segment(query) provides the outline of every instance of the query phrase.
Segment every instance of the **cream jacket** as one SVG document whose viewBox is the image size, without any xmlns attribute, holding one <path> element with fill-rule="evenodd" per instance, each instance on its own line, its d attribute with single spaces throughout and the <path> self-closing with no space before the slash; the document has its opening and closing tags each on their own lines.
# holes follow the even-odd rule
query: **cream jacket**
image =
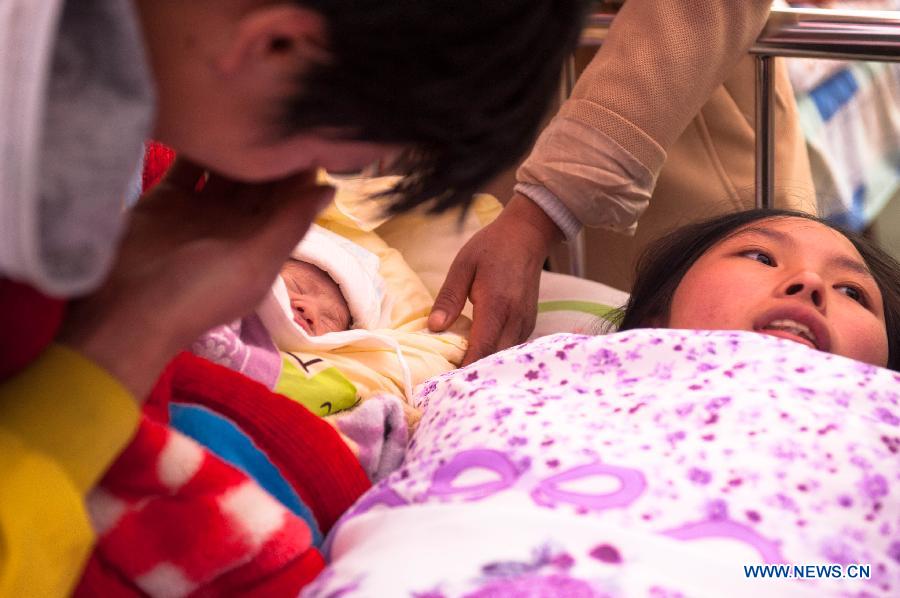
<svg viewBox="0 0 900 598">
<path fill-rule="evenodd" d="M 603 45 L 579 78 L 573 92 L 535 144 L 532 153 L 516 173 L 519 182 L 542 186 L 562 201 L 583 225 L 634 234 L 636 239 L 604 231 L 588 232 L 588 276 L 627 290 L 635 252 L 666 229 L 690 219 L 753 206 L 754 171 L 755 72 L 753 58 L 746 53 L 766 22 L 772 0 L 627 0 L 615 18 Z M 784 69 L 778 69 L 776 89 L 776 182 L 778 206 L 815 210 L 814 192 L 805 147 L 796 114 L 796 104 Z"/>
</svg>

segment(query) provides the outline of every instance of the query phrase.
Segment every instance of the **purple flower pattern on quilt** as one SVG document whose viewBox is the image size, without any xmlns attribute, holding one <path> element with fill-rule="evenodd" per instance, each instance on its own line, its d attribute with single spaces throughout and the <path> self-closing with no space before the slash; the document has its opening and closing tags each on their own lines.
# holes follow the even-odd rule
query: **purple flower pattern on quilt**
<svg viewBox="0 0 900 598">
<path fill-rule="evenodd" d="M 534 509 L 599 520 L 626 530 L 637 530 L 688 545 L 711 539 L 740 544 L 764 563 L 869 563 L 873 578 L 840 587 L 842 591 L 900 595 L 900 374 L 812 350 L 793 342 L 751 333 L 716 331 L 641 330 L 598 337 L 556 335 L 536 340 L 436 378 L 421 386 L 416 400 L 425 413 L 402 466 L 371 491 L 384 508 L 485 502 L 510 492 L 527 497 Z M 564 569 L 525 568 L 510 577 L 485 581 L 473 571 L 471 596 L 603 595 L 604 584 L 582 585 Z M 602 542 L 586 553 L 566 555 L 576 563 L 594 560 L 606 566 L 627 561 L 627 553 Z M 334 533 L 364 510 L 365 499 L 340 522 Z M 570 588 L 571 594 L 537 591 L 545 584 Z M 677 591 L 658 586 L 655 595 L 677 595 Z M 498 593 L 503 582 L 510 594 Z M 809 580 L 811 587 L 829 582 Z"/>
</svg>

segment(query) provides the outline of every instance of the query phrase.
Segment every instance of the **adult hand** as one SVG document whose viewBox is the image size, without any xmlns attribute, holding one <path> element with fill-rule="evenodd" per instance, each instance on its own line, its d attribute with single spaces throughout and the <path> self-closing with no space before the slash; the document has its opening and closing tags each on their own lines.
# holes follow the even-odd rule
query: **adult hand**
<svg viewBox="0 0 900 598">
<path fill-rule="evenodd" d="M 303 236 L 316 215 L 333 196 L 333 189 L 315 184 L 315 173 L 305 173 L 285 180 L 264 184 L 241 184 L 211 174 L 198 191 L 205 172 L 199 167 L 185 161 L 176 161 L 166 178 L 135 205 L 108 280 L 94 293 L 71 304 L 60 339 L 108 370 L 139 399 L 143 398 L 170 357 L 208 329 L 235 320 L 253 310 L 277 276 L 290 251 Z"/>
<path fill-rule="evenodd" d="M 516 193 L 497 219 L 473 236 L 459 252 L 435 301 L 428 323 L 430 330 L 443 331 L 452 325 L 461 313 L 467 297 L 471 299 L 474 309 L 468 348 L 462 366 L 525 340 L 534 328 L 541 269 L 553 244 L 563 239 L 562 233 L 542 209 L 525 196 Z"/>
</svg>

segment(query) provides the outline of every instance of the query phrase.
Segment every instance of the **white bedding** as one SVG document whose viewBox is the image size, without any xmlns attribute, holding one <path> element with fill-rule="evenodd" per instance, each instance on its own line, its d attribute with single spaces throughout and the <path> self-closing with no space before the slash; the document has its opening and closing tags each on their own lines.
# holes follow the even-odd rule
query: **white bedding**
<svg viewBox="0 0 900 598">
<path fill-rule="evenodd" d="M 898 595 L 900 577 L 900 374 L 813 350 L 793 342 L 749 332 L 638 330 L 598 337 L 555 335 L 509 350 L 440 377 L 419 389 L 416 399 L 425 412 L 403 466 L 365 495 L 331 533 L 331 566 L 302 596 L 760 596 Z M 870 578 L 762 579 L 749 577 L 744 567 L 763 564 L 812 565 L 815 575 L 867 572 Z"/>
</svg>

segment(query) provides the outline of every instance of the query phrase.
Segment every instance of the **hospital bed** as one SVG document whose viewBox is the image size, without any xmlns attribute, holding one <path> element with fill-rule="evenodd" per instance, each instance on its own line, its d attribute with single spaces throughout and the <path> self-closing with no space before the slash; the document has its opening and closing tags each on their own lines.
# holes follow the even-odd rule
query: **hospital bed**
<svg viewBox="0 0 900 598">
<path fill-rule="evenodd" d="M 771 182 L 774 165 L 771 147 L 773 133 L 769 106 L 772 100 L 772 56 L 796 56 L 859 59 L 887 61 L 900 59 L 900 14 L 829 13 L 793 10 L 774 12 L 753 52 L 759 56 L 759 77 L 757 173 L 757 198 L 760 205 L 768 204 L 772 196 Z M 562 331 L 581 332 L 600 332 L 594 326 L 602 325 L 613 310 L 625 301 L 625 294 L 595 282 L 562 274 L 545 272 L 541 287 L 538 321 L 534 336 Z M 427 226 L 409 226 L 402 218 L 418 218 L 417 213 L 398 217 L 373 229 L 390 248 L 398 250 L 434 295 L 449 265 L 449 260 L 442 264 L 432 258 L 451 260 L 465 240 L 465 235 L 452 234 L 461 224 L 456 214 L 449 214 L 430 221 Z M 597 13 L 592 15 L 584 34 L 584 43 L 599 44 L 614 15 Z M 470 234 L 483 225 L 490 212 L 500 207 L 484 200 L 483 210 L 473 209 L 465 217 L 470 220 L 465 228 Z M 574 79 L 574 71 L 570 66 L 565 89 L 570 89 Z"/>
<path fill-rule="evenodd" d="M 777 56 L 800 57 L 818 60 L 826 59 L 867 60 L 888 63 L 894 61 L 900 62 L 900 13 L 852 12 L 840 12 L 816 10 L 776 10 L 771 14 L 768 24 L 752 50 L 757 57 L 757 103 L 756 134 L 757 140 L 756 157 L 756 198 L 758 207 L 767 207 L 771 205 L 774 194 L 773 183 L 776 164 L 773 153 L 773 143 L 774 131 L 772 119 L 773 113 L 771 108 L 774 100 L 773 58 Z M 350 519 L 356 513 L 375 513 L 373 506 L 386 512 L 400 513 L 396 519 L 378 519 L 376 514 L 367 522 L 375 522 L 374 526 L 366 527 L 366 522 L 361 517 L 350 524 L 356 526 L 350 532 L 344 531 L 333 535 L 332 539 L 338 538 L 332 547 L 343 541 L 342 546 L 331 552 L 345 568 L 342 572 L 339 566 L 328 573 L 339 571 L 336 576 L 346 575 L 344 579 L 354 579 L 353 583 L 362 583 L 363 575 L 356 575 L 362 570 L 367 574 L 377 570 L 378 575 L 388 570 L 397 578 L 389 562 L 383 569 L 373 563 L 373 559 L 377 559 L 376 552 L 389 555 L 386 560 L 395 563 L 402 563 L 407 570 L 423 571 L 427 569 L 422 563 L 427 563 L 427 559 L 417 560 L 421 555 L 429 553 L 423 547 L 430 548 L 429 544 L 440 542 L 438 554 L 442 555 L 441 570 L 453 571 L 442 579 L 449 580 L 461 570 L 465 571 L 464 566 L 460 568 L 460 562 L 466 563 L 470 552 L 474 554 L 476 550 L 482 548 L 481 543 L 469 541 L 473 534 L 483 534 L 485 546 L 489 537 L 499 537 L 510 544 L 527 545 L 516 533 L 513 525 L 493 534 L 484 530 L 497 529 L 482 524 L 496 521 L 491 517 L 501 520 L 502 514 L 498 517 L 496 512 L 488 511 L 489 515 L 484 519 L 474 519 L 478 522 L 471 528 L 467 527 L 472 511 L 461 510 L 451 514 L 454 532 L 451 541 L 445 544 L 429 535 L 434 528 L 427 527 L 432 520 L 430 511 L 422 511 L 413 524 L 406 528 L 401 532 L 391 525 L 400 521 L 407 503 L 402 494 L 393 492 L 397 486 L 386 485 L 382 492 L 369 495 L 351 510 Z M 604 331 L 591 326 L 602 326 L 610 313 L 623 302 L 625 295 L 606 286 L 583 278 L 583 244 L 572 243 L 573 255 L 570 263 L 572 267 L 569 275 L 545 272 L 541 282 L 539 298 L 539 312 L 534 337 L 561 331 L 595 333 Z M 381 231 L 392 238 L 387 241 L 400 250 L 413 267 L 421 274 L 423 267 L 431 274 L 430 280 L 422 277 L 433 294 L 443 278 L 446 268 L 435 267 L 432 258 L 439 254 L 451 258 L 466 240 L 463 236 L 436 234 L 433 229 L 426 233 L 428 226 L 448 227 L 442 230 L 449 233 L 455 222 L 454 216 L 444 216 L 436 221 L 437 225 L 431 224 L 417 228 L 406 226 L 389 225 Z M 696 562 L 703 562 L 703 568 L 696 573 L 688 574 L 691 582 L 697 582 L 698 595 L 758 595 L 759 584 L 749 588 L 745 593 L 732 569 L 726 575 L 727 580 L 722 587 L 728 589 L 724 591 L 711 590 L 710 582 L 718 571 L 727 571 L 726 567 L 718 567 L 711 564 L 713 560 L 710 556 L 718 558 L 726 553 L 718 551 L 727 549 L 727 537 L 734 534 L 733 530 L 715 537 L 716 544 L 701 556 L 687 559 Z M 460 456 L 468 457 L 472 454 L 458 453 L 452 458 L 447 458 L 447 469 L 437 469 L 434 475 L 435 485 L 440 478 L 441 489 L 454 492 L 467 484 L 458 482 L 464 473 L 478 469 L 478 474 L 483 475 L 486 470 L 482 467 L 482 461 L 463 462 Z M 624 434 L 607 444 L 614 445 L 632 437 L 640 438 L 644 445 L 633 450 L 631 454 L 638 454 L 642 450 L 659 448 L 658 452 L 668 454 L 669 446 L 673 447 L 685 437 L 685 432 L 680 429 L 678 433 L 655 442 L 648 440 L 645 431 L 658 428 L 660 420 L 656 420 L 641 428 L 635 427 L 629 429 L 630 434 Z M 582 42 L 586 44 L 599 45 L 615 15 L 603 13 L 594 13 L 590 17 Z M 532 565 L 524 560 L 516 561 L 504 555 L 503 560 L 497 559 L 491 552 L 492 561 L 481 569 L 482 579 L 487 578 L 487 572 L 517 566 L 528 572 L 539 569 L 540 565 L 534 565 L 534 569 L 527 569 Z M 417 440 L 422 442 L 421 446 L 438 446 L 438 442 L 428 434 L 444 434 L 449 429 L 442 427 L 445 420 L 442 413 L 438 411 L 440 417 L 432 414 L 430 422 L 438 421 L 442 423 L 429 429 L 427 415 Z M 808 587 L 794 586 L 768 586 L 762 592 L 766 595 L 799 595 L 824 595 L 819 588 L 812 588 Z M 620 566 L 630 558 L 636 561 L 653 550 L 652 540 L 643 539 L 635 544 L 635 548 L 629 557 L 620 560 L 616 551 L 615 570 L 625 570 Z M 840 90 L 839 86 L 835 85 L 836 89 L 824 89 L 818 93 L 819 97 L 810 94 L 812 103 L 820 102 L 822 106 L 831 106 L 834 110 L 841 101 L 841 97 L 828 97 L 827 93 Z M 574 85 L 575 75 L 574 57 L 567 66 L 563 78 L 562 92 L 563 98 L 567 97 Z M 494 482 L 493 478 L 476 477 L 477 482 L 467 479 L 474 491 L 466 501 L 477 502 L 475 492 L 480 492 Z M 763 452 L 748 451 L 744 456 L 759 470 L 766 470 L 765 466 L 761 467 Z M 688 377 L 692 385 L 686 388 L 699 388 L 708 382 L 699 372 L 704 370 L 697 370 Z M 836 535 L 847 534 L 849 528 L 828 519 L 824 529 L 834 529 Z M 613 378 L 623 375 L 618 362 L 608 367 L 610 388 L 615 385 Z M 790 448 L 783 453 L 781 450 L 764 452 L 767 459 L 776 454 L 790 460 L 797 458 Z M 383 551 L 387 543 L 376 540 L 371 544 L 365 544 L 380 533 L 386 533 L 390 538 L 390 551 Z M 655 560 L 650 570 L 655 573 L 661 568 L 659 563 L 671 563 L 669 556 L 661 556 Z M 644 409 L 653 399 L 643 402 L 646 396 L 639 391 L 635 395 L 641 397 L 639 402 L 634 405 L 633 410 Z M 547 506 L 550 502 L 543 502 L 542 490 L 532 490 L 531 498 L 543 506 Z M 436 241 L 443 243 L 454 243 L 454 246 L 441 247 L 431 251 L 421 251 L 424 246 L 431 246 Z M 309 595 L 326 595 L 324 589 L 335 590 L 329 585 L 330 581 L 326 576 L 318 594 L 313 590 Z M 611 582 L 610 587 L 616 587 L 620 592 L 611 592 L 617 595 L 631 595 L 623 582 L 617 586 Z M 603 455 L 600 461 L 614 461 L 616 457 L 607 457 L 612 452 L 605 445 L 600 449 Z M 435 584 L 428 586 L 423 582 L 422 587 L 439 587 L 442 595 L 455 595 L 451 589 Z M 602 528 L 601 533 L 597 533 L 591 540 L 601 537 L 606 541 L 611 535 L 610 528 Z M 531 482 L 534 470 L 528 463 L 521 468 L 528 473 L 522 476 Z M 784 499 L 783 508 L 791 512 L 796 508 L 793 502 L 788 503 L 787 495 L 778 495 Z M 398 540 L 404 537 L 414 549 L 407 553 L 403 553 L 403 543 Z M 682 556 L 687 554 L 690 548 L 680 545 L 672 552 Z M 580 492 L 587 494 L 586 485 L 574 490 L 567 496 L 580 496 Z M 548 382 L 547 386 L 557 391 L 560 384 L 565 384 L 569 381 L 567 377 L 559 383 Z M 856 429 L 850 436 L 857 434 L 861 437 L 865 436 L 878 438 L 877 433 L 869 434 L 867 429 L 860 434 Z M 626 481 L 620 479 L 616 485 L 612 486 L 616 491 L 627 488 Z M 791 383 L 793 373 L 779 379 L 778 385 Z M 783 558 L 776 556 L 765 556 L 766 562 L 785 562 Z M 761 374 L 769 372 L 769 364 L 767 360 L 764 365 L 755 371 Z M 653 588 L 660 591 L 652 595 L 677 595 L 674 591 L 670 594 L 667 589 Z M 542 579 L 536 575 L 528 581 L 540 592 L 542 588 L 537 586 L 537 580 Z M 818 429 L 819 436 L 829 433 L 836 428 L 824 427 Z M 599 446 L 599 433 L 594 433 L 587 445 L 595 443 Z M 659 364 L 655 363 L 646 369 L 646 373 L 652 376 L 651 371 L 659 370 Z M 689 401 L 689 392 L 677 395 L 679 401 Z M 640 526 L 631 522 L 622 527 L 630 531 Z M 784 398 L 796 399 L 802 395 L 799 389 L 791 397 L 789 392 Z M 443 466 L 445 455 L 453 455 L 452 450 L 445 453 L 432 453 L 439 455 Z M 714 434 L 700 436 L 704 442 L 713 440 Z M 805 484 L 796 488 L 806 496 L 808 489 Z M 544 595 L 567 595 L 566 591 L 548 592 Z M 677 539 L 695 541 L 699 536 L 685 536 Z M 808 525 L 806 520 L 798 520 L 796 524 L 798 528 Z M 890 414 L 891 426 L 896 426 L 897 417 Z M 499 449 L 482 452 L 496 454 L 504 454 Z M 709 418 L 708 423 L 718 421 L 718 414 Z M 677 528 L 680 534 L 687 529 L 695 529 L 686 526 Z M 725 561 L 740 562 L 738 558 L 725 557 Z M 520 526 L 528 529 L 537 528 L 539 524 Z M 444 478 L 441 474 L 450 469 L 454 472 Z M 735 486 L 742 485 L 742 479 L 734 478 Z M 894 135 L 900 138 L 900 121 L 899 123 Z M 793 372 L 806 372 L 804 361 L 803 368 L 797 368 Z M 505 595 L 492 587 L 493 595 Z M 554 503 L 551 508 L 563 510 L 558 503 Z M 896 165 L 900 165 L 900 156 L 894 156 Z M 743 431 L 747 421 L 742 421 L 739 430 Z M 404 466 L 402 474 L 405 480 L 408 471 Z M 501 476 L 501 481 L 495 482 L 499 485 L 504 484 L 506 479 Z M 647 513 L 643 516 L 649 519 L 657 515 Z M 718 514 L 709 516 L 710 521 L 719 518 Z M 765 408 L 759 409 L 760 413 L 774 411 Z M 757 434 L 756 430 L 747 432 L 749 437 Z M 595 507 L 598 511 L 606 509 L 606 505 Z M 560 538 L 546 534 L 541 538 L 546 542 L 546 537 Z M 599 559 L 596 552 L 590 552 L 592 558 Z M 491 395 L 487 393 L 479 396 L 479 400 Z M 452 544 L 458 538 L 462 539 L 459 545 Z M 729 395 L 723 401 L 730 402 L 733 397 Z M 411 234 L 399 234 L 404 231 L 416 231 Z M 746 364 L 742 362 L 735 367 L 744 368 Z M 556 438 L 550 438 L 548 446 L 556 441 Z M 574 551 L 564 553 L 570 559 Z M 780 424 L 776 422 L 770 429 L 776 429 Z M 529 524 L 538 520 L 534 517 L 528 520 Z M 616 542 L 601 545 L 604 549 Z M 727 487 L 722 491 L 723 495 L 731 490 Z M 478 371 L 474 371 L 473 380 L 478 377 Z M 732 455 L 727 460 L 737 459 L 737 455 Z M 481 371 L 489 369 L 489 361 Z M 675 350 L 681 351 L 683 347 L 679 344 Z M 433 389 L 428 389 L 425 394 L 429 396 Z M 757 519 L 758 513 L 753 510 L 753 517 Z M 602 517 L 607 517 L 609 511 L 604 511 Z M 881 509 L 883 505 L 879 503 L 875 510 Z M 561 351 L 565 359 L 569 359 L 568 355 Z M 447 526 L 447 520 L 442 520 L 441 524 Z M 470 566 L 469 571 L 476 570 L 475 566 Z M 806 546 L 813 546 L 813 542 L 807 542 Z M 607 391 L 608 386 L 597 391 Z M 559 463 L 555 458 L 553 468 Z M 361 563 L 360 567 L 354 568 L 356 563 Z M 803 475 L 808 473 L 810 469 L 806 468 Z M 397 507 L 397 512 L 388 510 Z M 610 486 L 604 486 L 604 490 L 609 490 Z M 379 520 L 383 527 L 378 529 Z M 463 401 L 461 393 L 458 401 Z M 494 449 L 494 445 L 484 444 Z M 577 468 L 570 471 L 581 472 Z M 434 408 L 436 401 L 429 406 Z M 785 411 L 782 416 L 789 417 Z M 602 354 L 607 358 L 605 349 Z M 567 482 L 573 478 L 564 478 Z M 516 508 L 522 505 L 514 503 Z M 828 523 L 833 523 L 834 527 L 830 527 Z M 428 583 L 432 583 L 432 579 L 428 578 Z M 755 385 L 758 380 L 751 380 Z M 881 436 L 882 442 L 887 437 Z M 555 533 L 560 528 L 554 527 Z M 772 399 L 778 395 L 771 394 Z M 807 431 L 805 426 L 800 430 Z M 859 392 L 855 388 L 851 392 Z M 842 557 L 834 557 L 835 561 Z M 892 438 L 895 431 L 891 430 Z M 797 594 L 798 590 L 805 593 Z M 842 395 L 842 400 L 848 400 Z M 451 438 L 448 432 L 446 438 Z M 542 454 L 542 460 L 547 457 Z M 890 581 L 896 580 L 896 575 Z M 627 380 L 631 385 L 632 379 Z M 891 448 L 892 453 L 897 451 Z M 517 520 L 516 525 L 522 522 Z M 845 484 L 839 488 L 844 489 Z M 873 208 L 869 211 L 877 211 Z"/>
</svg>

